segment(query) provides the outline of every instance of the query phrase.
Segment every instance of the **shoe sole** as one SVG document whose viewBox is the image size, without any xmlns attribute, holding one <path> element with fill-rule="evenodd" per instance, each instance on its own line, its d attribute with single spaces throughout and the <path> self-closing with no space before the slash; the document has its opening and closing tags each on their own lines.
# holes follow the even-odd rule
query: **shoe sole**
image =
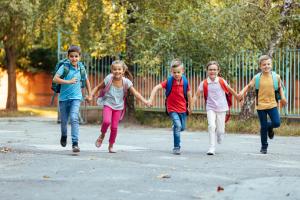
<svg viewBox="0 0 300 200">
<path fill-rule="evenodd" d="M 76 149 L 78 148 L 71 150 L 75 153 L 76 153 L 80 152 L 80 149 Z"/>
</svg>

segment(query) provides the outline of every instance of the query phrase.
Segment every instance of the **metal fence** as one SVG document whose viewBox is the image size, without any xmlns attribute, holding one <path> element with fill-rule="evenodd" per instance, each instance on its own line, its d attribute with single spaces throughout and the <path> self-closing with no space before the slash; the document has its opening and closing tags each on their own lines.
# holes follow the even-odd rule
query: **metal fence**
<svg viewBox="0 0 300 200">
<path fill-rule="evenodd" d="M 273 68 L 281 77 L 284 83 L 286 90 L 288 104 L 285 114 L 292 116 L 300 116 L 300 49 L 279 49 L 275 51 L 273 59 Z M 225 66 L 221 66 L 221 70 L 231 77 L 227 79 L 228 83 L 238 92 L 250 81 L 257 72 L 258 68 L 258 59 L 261 53 L 257 51 L 243 51 L 232 57 L 228 58 L 228 64 Z M 145 98 L 149 98 L 152 88 L 166 79 L 170 72 L 169 63 L 168 61 L 158 67 L 148 69 L 144 66 L 135 66 L 134 75 L 135 75 L 134 86 Z M 92 87 L 94 87 L 103 80 L 106 75 L 110 73 L 110 65 L 113 60 L 111 57 L 97 58 L 84 55 L 82 59 L 86 66 L 91 84 Z M 195 93 L 201 81 L 206 78 L 206 71 L 204 66 L 197 66 L 189 59 L 184 59 L 185 73 L 188 78 L 193 94 Z M 164 106 L 165 96 L 163 90 L 157 92 L 154 102 L 153 110 L 165 110 Z M 198 111 L 204 111 L 205 106 L 204 103 L 203 98 L 199 98 L 194 108 Z M 236 101 L 234 100 L 232 111 L 237 113 L 240 112 L 241 105 Z M 136 102 L 136 108 L 146 108 L 140 102 Z M 61 52 L 61 58 L 65 56 L 65 54 Z"/>
</svg>

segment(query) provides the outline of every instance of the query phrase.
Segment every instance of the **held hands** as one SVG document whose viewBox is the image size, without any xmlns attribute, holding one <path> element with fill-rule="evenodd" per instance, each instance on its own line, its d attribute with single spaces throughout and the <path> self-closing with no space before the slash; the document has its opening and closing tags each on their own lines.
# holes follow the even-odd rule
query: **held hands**
<svg viewBox="0 0 300 200">
<path fill-rule="evenodd" d="M 151 100 L 147 100 L 145 103 L 148 108 L 153 106 L 152 101 Z"/>
<path fill-rule="evenodd" d="M 86 97 L 85 95 L 85 100 L 89 103 L 93 100 L 93 96 L 91 95 L 87 95 Z"/>
</svg>

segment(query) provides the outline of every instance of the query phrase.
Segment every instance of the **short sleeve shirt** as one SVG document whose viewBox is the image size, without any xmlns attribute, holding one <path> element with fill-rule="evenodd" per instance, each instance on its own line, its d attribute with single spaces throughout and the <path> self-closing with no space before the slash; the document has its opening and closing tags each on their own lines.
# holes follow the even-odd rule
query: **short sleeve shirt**
<svg viewBox="0 0 300 200">
<path fill-rule="evenodd" d="M 213 82 L 208 76 L 207 80 L 208 84 L 208 94 L 206 104 L 206 110 L 212 110 L 216 112 L 224 112 L 228 110 L 229 108 L 227 102 L 225 93 L 221 86 L 219 82 L 219 77 L 217 77 Z M 203 92 L 203 81 L 202 81 L 197 89 L 201 92 Z M 228 83 L 224 80 L 225 85 L 228 86 Z"/>
<path fill-rule="evenodd" d="M 105 94 L 103 98 L 104 105 L 107 106 L 108 106 L 115 110 L 123 110 L 124 108 L 124 86 L 126 85 L 128 89 L 133 86 L 133 84 L 129 79 L 125 78 L 123 78 L 123 83 L 122 87 L 116 87 L 112 84 L 109 89 Z M 111 73 L 110 75 L 106 76 L 104 80 L 104 84 L 107 85 L 111 79 L 112 77 Z"/>
<path fill-rule="evenodd" d="M 61 84 L 61 88 L 59 97 L 59 101 L 64 101 L 73 99 L 82 100 L 81 82 L 79 81 L 81 80 L 80 67 L 75 68 L 73 65 L 69 65 L 69 66 L 65 66 L 67 67 L 69 67 L 69 72 L 67 75 L 64 79 L 65 80 L 70 80 L 73 78 L 77 78 L 77 82 L 73 84 Z M 58 70 L 56 73 L 57 74 L 60 76 L 62 75 L 65 69 L 65 67 L 64 65 L 62 65 Z"/>
<path fill-rule="evenodd" d="M 184 95 L 183 82 L 182 78 L 179 83 L 174 79 L 173 82 L 171 91 L 168 97 L 167 98 L 167 110 L 168 112 L 172 112 L 183 113 L 187 111 L 186 106 L 186 101 Z M 165 90 L 167 85 L 167 80 L 166 80 L 162 82 L 161 85 Z M 188 88 L 187 91 L 190 91 L 190 88 L 188 84 Z"/>
</svg>

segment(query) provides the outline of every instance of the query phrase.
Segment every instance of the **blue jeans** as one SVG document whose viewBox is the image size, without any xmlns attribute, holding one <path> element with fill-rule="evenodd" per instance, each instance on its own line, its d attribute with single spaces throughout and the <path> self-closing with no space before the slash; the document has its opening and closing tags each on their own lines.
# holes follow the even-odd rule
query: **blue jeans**
<svg viewBox="0 0 300 200">
<path fill-rule="evenodd" d="M 268 137 L 268 129 L 271 128 L 278 128 L 280 125 L 280 118 L 279 113 L 277 107 L 275 107 L 271 109 L 261 110 L 257 110 L 258 115 L 260 122 L 261 130 L 260 128 L 261 140 L 262 149 L 267 149 L 268 147 L 268 141 L 267 143 Z M 267 116 L 268 114 L 269 116 L 271 121 L 268 121 Z"/>
<path fill-rule="evenodd" d="M 59 104 L 61 116 L 61 135 L 63 136 L 67 136 L 67 126 L 69 117 L 70 117 L 71 129 L 72 143 L 78 143 L 79 131 L 79 109 L 81 101 L 76 99 L 73 100 L 71 99 L 72 100 L 60 101 Z"/>
<path fill-rule="evenodd" d="M 173 124 L 173 128 L 174 144 L 174 148 L 180 148 L 180 132 L 184 130 L 186 125 L 186 117 L 187 117 L 186 113 L 184 113 L 170 112 L 169 115 L 171 117 Z"/>
</svg>

